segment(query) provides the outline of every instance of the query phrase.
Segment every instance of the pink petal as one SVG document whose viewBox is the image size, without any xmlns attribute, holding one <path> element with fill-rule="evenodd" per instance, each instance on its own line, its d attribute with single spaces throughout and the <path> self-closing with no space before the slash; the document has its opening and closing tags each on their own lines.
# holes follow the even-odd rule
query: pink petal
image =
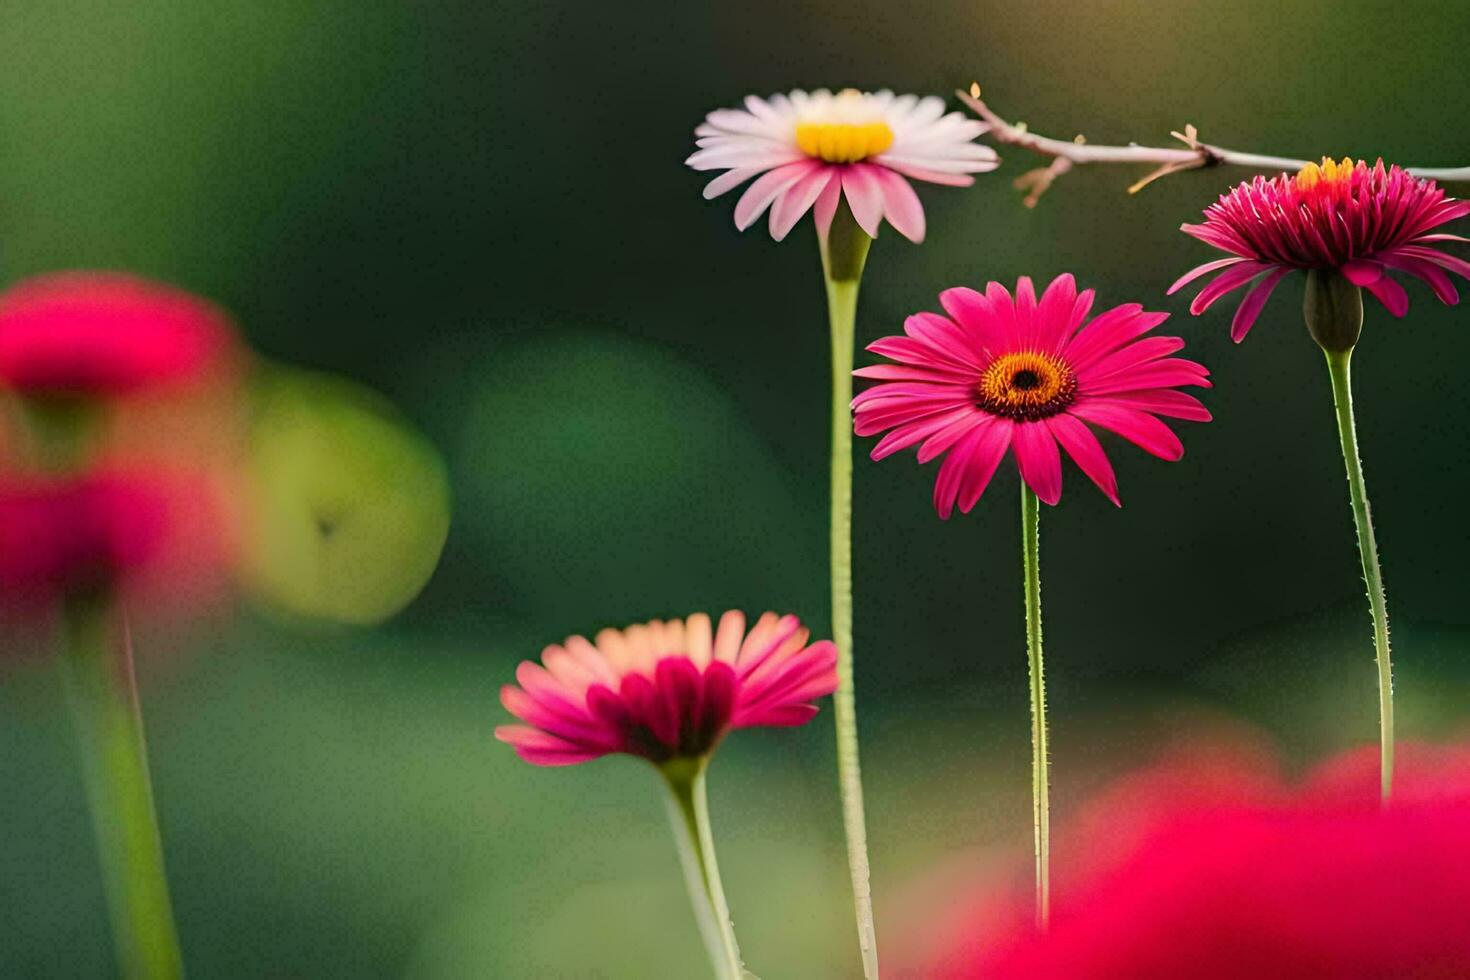
<svg viewBox="0 0 1470 980">
<path fill-rule="evenodd" d="M 597 758 L 606 753 L 588 750 L 560 738 L 523 725 L 501 725 L 494 730 L 495 738 L 513 747 L 520 758 L 529 763 L 544 766 L 562 766 L 576 764 Z"/>
<path fill-rule="evenodd" d="M 803 177 L 779 197 L 772 208 L 770 218 L 770 231 L 774 240 L 782 241 L 800 219 L 810 208 L 837 176 L 828 168 L 820 168 Z"/>
<path fill-rule="evenodd" d="M 877 166 L 873 171 L 882 187 L 885 204 L 885 216 L 889 223 L 905 237 L 916 244 L 924 240 L 926 229 L 925 213 L 919 199 L 907 180 L 894 171 Z"/>
<path fill-rule="evenodd" d="M 849 164 L 841 172 L 842 188 L 850 208 L 859 226 L 872 238 L 877 238 L 884 211 L 884 197 L 883 190 L 875 175 L 877 168 L 866 164 Z"/>
<path fill-rule="evenodd" d="M 971 406 L 966 406 L 968 411 L 966 415 L 956 419 L 927 439 L 920 447 L 917 454 L 917 461 L 921 464 L 928 463 L 952 447 L 965 435 L 978 425 L 985 416 L 980 410 Z"/>
<path fill-rule="evenodd" d="M 1138 304 L 1125 304 L 1106 311 L 1094 318 L 1073 335 L 1062 351 L 1076 371 L 1082 371 L 1101 358 L 1168 320 L 1168 313 L 1145 313 Z"/>
<path fill-rule="evenodd" d="M 1438 299 L 1447 305 L 1457 305 L 1459 298 L 1458 291 L 1449 276 L 1438 266 L 1428 261 L 1410 256 L 1390 252 L 1379 254 L 1379 260 L 1387 266 L 1406 273 L 1428 283 Z"/>
<path fill-rule="evenodd" d="M 1234 342 L 1240 343 L 1252 328 L 1265 304 L 1281 279 L 1291 270 L 1287 268 L 1280 268 L 1268 274 L 1252 287 L 1237 309 L 1232 321 L 1231 337 Z"/>
<path fill-rule="evenodd" d="M 834 175 L 818 198 L 814 206 L 814 220 L 820 237 L 824 242 L 828 237 L 832 222 L 841 199 L 841 180 Z"/>
<path fill-rule="evenodd" d="M 1100 381 L 1092 381 L 1079 386 L 1081 393 L 1090 396 L 1163 388 L 1187 386 L 1212 387 L 1208 377 L 1208 370 L 1204 366 L 1182 358 L 1169 358 L 1140 366 L 1125 372 L 1120 372 Z"/>
<path fill-rule="evenodd" d="M 1109 401 L 1126 405 L 1152 414 L 1192 421 L 1207 422 L 1212 420 L 1212 415 L 1196 397 L 1170 388 L 1116 394 L 1108 396 Z"/>
<path fill-rule="evenodd" d="M 1070 409 L 1071 414 L 1115 433 L 1156 456 L 1172 461 L 1183 457 L 1183 447 L 1176 434 L 1154 416 L 1108 399 L 1079 399 Z"/>
<path fill-rule="evenodd" d="M 879 461 L 888 456 L 921 442 L 959 420 L 970 419 L 979 412 L 970 406 L 963 406 L 947 412 L 927 417 L 897 426 L 884 436 L 869 454 L 873 461 Z"/>
<path fill-rule="evenodd" d="M 1040 330 L 1040 345 L 1043 350 L 1054 352 L 1059 350 L 1067 335 L 1072 324 L 1072 315 L 1078 298 L 1075 278 L 1068 272 L 1055 278 L 1047 287 L 1038 306 L 1037 317 Z"/>
<path fill-rule="evenodd" d="M 735 222 L 738 229 L 743 231 L 753 224 L 775 199 L 799 180 L 822 164 L 809 160 L 804 160 L 776 168 L 764 174 L 750 185 L 737 203 L 734 214 Z"/>
<path fill-rule="evenodd" d="M 1059 500 L 1062 487 L 1061 461 L 1057 443 L 1049 427 L 1043 423 L 1033 422 L 1022 422 L 1015 425 L 1012 440 L 1012 446 L 1022 478 L 1041 500 L 1049 505 L 1055 505 Z"/>
<path fill-rule="evenodd" d="M 1195 315 L 1202 314 L 1221 297 L 1243 286 L 1251 279 L 1270 268 L 1267 264 L 1256 262 L 1248 262 L 1233 266 L 1220 274 L 1202 289 L 1190 305 L 1190 312 Z"/>
<path fill-rule="evenodd" d="M 1386 275 L 1364 287 L 1394 316 L 1401 318 L 1406 314 L 1409 307 L 1409 302 L 1407 293 L 1397 281 Z"/>
<path fill-rule="evenodd" d="M 1188 283 L 1205 274 L 1250 260 L 1243 257 L 1230 257 L 1209 262 L 1193 268 L 1178 279 L 1168 288 L 1165 295 L 1172 295 Z"/>
<path fill-rule="evenodd" d="M 884 164 L 886 168 L 911 178 L 925 182 L 958 187 L 965 187 L 974 184 L 974 178 L 967 174 L 947 173 L 896 160 L 885 160 Z"/>
<path fill-rule="evenodd" d="M 956 287 L 944 290 L 939 297 L 941 305 L 950 316 L 971 334 L 979 348 L 988 358 L 994 356 L 1006 342 L 1005 332 L 1008 328 L 1011 318 L 1008 310 L 1004 319 L 997 315 L 986 297 L 973 289 L 966 287 Z"/>
<path fill-rule="evenodd" d="M 1099 441 L 1087 425 L 1070 415 L 1063 413 L 1046 419 L 1046 424 L 1057 441 L 1079 467 L 1116 506 L 1122 506 L 1117 491 L 1116 475 L 1109 460 Z"/>
<path fill-rule="evenodd" d="M 965 440 L 965 444 L 955 449 L 956 453 L 964 452 L 966 458 L 958 492 L 958 504 L 962 513 L 969 513 L 980 499 L 1011 444 L 1016 424 L 1008 419 L 992 417 L 988 423 L 979 427 Z"/>
<path fill-rule="evenodd" d="M 716 177 L 704 187 L 702 194 L 707 201 L 718 197 L 763 172 L 763 168 L 756 167 L 732 169 Z"/>
<path fill-rule="evenodd" d="M 1358 286 L 1363 287 L 1375 281 L 1383 275 L 1383 266 L 1377 262 L 1365 260 L 1354 260 L 1346 263 L 1342 266 L 1340 271 L 1349 281 Z"/>
</svg>

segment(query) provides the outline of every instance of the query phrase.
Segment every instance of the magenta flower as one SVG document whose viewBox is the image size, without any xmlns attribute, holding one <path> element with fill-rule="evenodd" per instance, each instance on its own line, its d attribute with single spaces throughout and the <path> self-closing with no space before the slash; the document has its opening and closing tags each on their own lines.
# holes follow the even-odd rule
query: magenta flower
<svg viewBox="0 0 1470 980">
<path fill-rule="evenodd" d="M 65 272 L 28 279 L 0 295 L 0 383 L 28 394 L 121 395 L 148 388 L 190 381 L 218 367 L 233 350 L 233 334 L 227 317 L 210 303 L 178 289 L 125 274 L 109 272 Z"/>
<path fill-rule="evenodd" d="M 990 129 L 987 125 L 956 112 L 945 114 L 943 101 L 937 97 L 897 96 L 888 89 L 871 94 L 848 88 L 835 95 L 822 88 L 811 93 L 798 90 L 764 99 L 748 95 L 744 109 L 715 109 L 696 130 L 698 150 L 685 163 L 696 171 L 725 170 L 705 187 L 704 196 L 711 200 L 754 178 L 735 206 L 735 223 L 742 232 L 770 208 L 770 232 L 778 242 L 814 207 L 819 232 L 825 240 L 841 199 L 845 197 L 860 228 L 875 238 L 884 219 L 911 241 L 921 242 L 925 234 L 925 211 L 907 178 L 961 187 L 974 183 L 971 174 L 993 170 L 999 162 L 993 148 L 970 142 Z"/>
<path fill-rule="evenodd" d="M 1161 459 L 1176 460 L 1184 453 L 1179 439 L 1158 416 L 1208 422 L 1212 416 L 1195 397 L 1174 389 L 1185 386 L 1210 387 L 1206 367 L 1171 355 L 1185 346 L 1180 337 L 1144 336 L 1169 315 L 1144 311 L 1137 303 L 1120 306 L 1089 319 L 1094 291 L 1077 292 L 1074 278 L 1066 273 L 1053 281 L 1038 302 L 1031 279 L 1020 278 L 1014 298 L 1000 283 L 989 283 L 984 294 L 965 287 L 948 289 L 939 298 L 949 317 L 923 311 L 905 320 L 905 336 L 882 338 L 867 348 L 896 362 L 857 369 L 854 375 L 883 381 L 854 398 L 855 432 L 862 437 L 887 432 L 870 454 L 875 461 L 917 444 L 921 464 L 945 455 L 935 483 L 934 504 L 941 518 L 948 519 L 956 505 L 967 514 L 977 503 L 1009 449 L 1023 479 L 1042 501 L 1056 505 L 1062 492 L 1061 447 L 1113 503 L 1120 505 L 1113 466 L 1091 427 L 1112 431 Z"/>
<path fill-rule="evenodd" d="M 1321 165 L 1309 164 L 1296 175 L 1282 174 L 1270 180 L 1260 177 L 1239 185 L 1206 209 L 1204 224 L 1182 226 L 1182 231 L 1233 256 L 1194 267 L 1169 288 L 1170 295 L 1198 277 L 1220 272 L 1191 302 L 1191 313 L 1201 314 L 1222 297 L 1254 282 L 1235 312 L 1231 330 L 1232 340 L 1243 341 L 1278 282 L 1292 270 L 1334 270 L 1375 296 L 1396 318 L 1404 316 L 1409 306 L 1406 290 L 1388 273 L 1392 271 L 1426 281 L 1442 302 L 1455 305 L 1459 296 L 1446 271 L 1470 279 L 1470 263 L 1432 247 L 1438 242 L 1467 240 L 1432 230 L 1470 213 L 1470 202 L 1450 198 L 1431 180 L 1417 178 L 1397 166 L 1386 167 L 1381 159 L 1372 167 L 1346 158 L 1339 163 L 1325 158 Z"/>
<path fill-rule="evenodd" d="M 146 467 L 107 469 L 76 476 L 0 474 L 0 591 L 5 599 L 41 605 L 70 596 L 120 590 L 132 601 L 155 609 L 196 602 L 219 592 L 232 559 L 233 532 L 225 516 L 226 506 L 220 489 L 197 474 Z"/>
<path fill-rule="evenodd" d="M 829 640 L 808 645 L 809 633 L 794 616 L 765 613 L 746 634 L 744 614 L 732 610 L 722 616 L 716 631 L 705 614 L 601 631 L 592 643 L 579 635 L 544 650 L 541 665 L 527 660 L 517 670 L 518 685 L 506 685 L 501 691 L 503 705 L 525 724 L 498 727 L 495 737 L 513 746 L 520 757 L 530 763 L 550 766 L 576 764 L 614 753 L 632 754 L 659 764 L 707 756 L 730 729 L 801 725 L 819 710 L 812 702 L 836 689 L 836 649 Z"/>
<path fill-rule="evenodd" d="M 1376 752 L 1354 750 L 1316 769 L 1301 786 L 1285 785 L 1254 749 L 1248 753 L 1196 752 L 1123 777 L 1082 807 L 1060 838 L 1069 868 L 1049 935 L 1031 930 L 1018 895 L 996 877 L 963 885 L 933 900 L 928 936 L 916 937 L 911 975 L 936 980 L 1097 980 L 1188 977 L 1192 980 L 1252 978 L 1442 978 L 1470 976 L 1470 935 L 1462 913 L 1470 897 L 1470 754 L 1463 746 L 1410 745 L 1400 793 L 1386 809 L 1373 798 L 1378 775 Z"/>
</svg>

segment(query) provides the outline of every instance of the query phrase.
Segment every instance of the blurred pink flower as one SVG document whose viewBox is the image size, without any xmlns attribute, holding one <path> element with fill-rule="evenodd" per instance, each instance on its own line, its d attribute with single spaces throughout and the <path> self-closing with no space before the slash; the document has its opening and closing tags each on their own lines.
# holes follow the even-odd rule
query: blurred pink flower
<svg viewBox="0 0 1470 980">
<path fill-rule="evenodd" d="M 1124 778 L 1083 809 L 1061 841 L 1077 866 L 1059 890 L 1049 934 L 1035 933 L 1020 893 L 1007 900 L 992 888 L 957 900 L 925 962 L 912 975 L 937 980 L 980 978 L 1043 980 L 1122 980 L 1135 977 L 1252 978 L 1288 980 L 1374 978 L 1444 978 L 1470 976 L 1470 930 L 1465 929 L 1464 910 L 1470 902 L 1470 749 L 1433 747 L 1403 745 L 1399 785 L 1388 809 L 1379 804 L 1377 747 L 1333 759 L 1297 788 L 1283 784 L 1268 761 L 1198 755 Z"/>
<path fill-rule="evenodd" d="M 707 614 L 601 631 L 592 643 L 579 635 L 545 649 L 541 664 L 525 661 L 517 669 L 518 684 L 502 688 L 502 704 L 525 724 L 500 726 L 495 737 L 513 746 L 523 760 L 540 765 L 570 765 L 614 753 L 627 753 L 662 763 L 674 758 L 696 758 L 708 754 L 730 729 L 803 724 L 817 713 L 814 700 L 831 693 L 836 687 L 836 649 L 829 640 L 808 645 L 809 633 L 794 616 L 765 613 L 746 634 L 743 613 L 725 612 L 715 631 Z"/>
<path fill-rule="evenodd" d="M 29 279 L 0 294 L 0 384 L 31 394 L 121 395 L 144 389 L 193 380 L 219 366 L 233 352 L 233 333 L 226 315 L 211 304 L 179 289 L 122 273 L 77 271 L 51 274 Z"/>
<path fill-rule="evenodd" d="M 1402 286 L 1388 274 L 1390 270 L 1426 281 L 1443 303 L 1456 304 L 1459 295 L 1445 270 L 1470 279 L 1470 263 L 1431 247 L 1438 242 L 1467 240 L 1432 230 L 1470 212 L 1470 202 L 1450 198 L 1431 180 L 1417 178 L 1397 166 L 1385 167 L 1381 159 L 1372 168 L 1362 161 L 1324 159 L 1321 165 L 1309 164 L 1296 175 L 1283 174 L 1240 184 L 1206 209 L 1203 224 L 1182 226 L 1182 231 L 1233 256 L 1194 267 L 1169 288 L 1170 295 L 1203 274 L 1220 272 L 1191 302 L 1191 313 L 1200 314 L 1225 295 L 1254 281 L 1234 315 L 1230 336 L 1238 343 L 1246 336 L 1276 285 L 1291 270 L 1335 270 L 1372 294 L 1397 318 L 1408 312 L 1408 298 Z"/>
<path fill-rule="evenodd" d="M 1137 304 L 1123 305 L 1088 319 L 1094 296 L 1092 289 L 1078 294 L 1073 276 L 1057 276 L 1038 302 L 1031 279 L 1020 278 L 1014 298 L 1000 283 L 990 282 L 984 294 L 964 287 L 946 290 L 939 298 L 949 317 L 923 312 L 905 320 L 905 336 L 884 337 L 866 348 L 897 362 L 860 368 L 853 374 L 885 382 L 864 390 L 853 401 L 856 434 L 864 437 L 888 430 L 870 454 L 875 461 L 917 444 L 921 464 L 948 453 L 935 480 L 934 504 L 941 518 L 948 519 L 956 504 L 967 514 L 979 500 L 1008 449 L 1014 454 L 1021 476 L 1043 502 L 1057 504 L 1062 488 L 1060 445 L 1115 505 L 1119 503 L 1114 470 L 1090 425 L 1110 430 L 1162 459 L 1180 459 L 1183 445 L 1157 415 L 1206 422 L 1211 416 L 1195 397 L 1173 389 L 1183 386 L 1210 387 L 1207 369 L 1192 361 L 1168 356 L 1185 346 L 1179 337 L 1143 336 L 1166 319 L 1168 313 L 1147 313 Z"/>
<path fill-rule="evenodd" d="M 999 160 L 991 147 L 970 142 L 988 130 L 988 125 L 956 112 L 945 114 L 943 100 L 936 97 L 898 96 L 887 90 L 867 94 L 850 88 L 835 94 L 822 88 L 811 93 L 798 90 L 764 99 L 748 95 L 744 109 L 715 109 L 696 130 L 698 150 L 685 161 L 693 170 L 726 170 L 706 186 L 703 196 L 711 200 L 756 177 L 735 206 L 735 224 L 744 231 L 769 208 L 771 236 L 779 241 L 814 207 L 819 233 L 825 238 L 841 198 L 845 197 L 860 228 L 875 238 L 884 219 L 911 241 L 923 241 L 926 215 L 907 178 L 955 186 L 973 184 L 972 174 L 996 169 Z"/>
<path fill-rule="evenodd" d="M 121 587 L 135 596 L 168 602 L 194 597 L 220 584 L 229 562 L 230 538 L 223 502 L 213 485 L 193 475 L 157 470 L 102 470 L 82 476 L 7 475 L 0 478 L 0 591 L 7 602 L 44 603 L 66 594 Z"/>
</svg>

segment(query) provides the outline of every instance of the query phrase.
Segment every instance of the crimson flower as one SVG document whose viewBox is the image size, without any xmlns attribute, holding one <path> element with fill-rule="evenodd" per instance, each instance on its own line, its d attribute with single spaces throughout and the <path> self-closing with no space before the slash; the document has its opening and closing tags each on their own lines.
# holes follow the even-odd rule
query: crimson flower
<svg viewBox="0 0 1470 980">
<path fill-rule="evenodd" d="M 26 394 L 114 396 L 193 380 L 218 367 L 233 352 L 233 334 L 228 318 L 212 304 L 174 287 L 116 272 L 64 272 L 31 278 L 0 294 L 0 383 Z"/>
<path fill-rule="evenodd" d="M 1443 303 L 1456 304 L 1459 296 L 1446 271 L 1470 279 L 1470 263 L 1435 248 L 1438 243 L 1465 239 L 1433 230 L 1470 212 L 1470 202 L 1451 198 L 1431 180 L 1417 178 L 1398 166 L 1386 167 L 1381 159 L 1373 166 L 1346 158 L 1339 163 L 1324 158 L 1321 165 L 1309 164 L 1296 175 L 1282 174 L 1269 180 L 1261 176 L 1237 186 L 1206 209 L 1203 224 L 1184 224 L 1180 230 L 1231 255 L 1193 268 L 1170 287 L 1170 295 L 1202 275 L 1218 273 L 1191 302 L 1191 313 L 1200 314 L 1226 295 L 1254 282 L 1238 307 L 1231 328 L 1232 339 L 1239 343 L 1248 333 L 1277 284 L 1292 270 L 1338 271 L 1352 283 L 1369 291 L 1397 318 L 1406 314 L 1409 303 L 1405 289 L 1389 272 L 1425 280 Z"/>
<path fill-rule="evenodd" d="M 1198 758 L 1127 777 L 1085 808 L 1063 844 L 1076 854 L 1078 869 L 1059 891 L 1049 934 L 1039 935 L 1021 914 L 993 901 L 963 903 L 977 918 L 947 924 L 947 937 L 923 969 L 930 980 L 984 978 L 1039 980 L 1112 980 L 1187 977 L 1197 980 L 1353 980 L 1357 978 L 1446 978 L 1470 976 L 1470 929 L 1465 929 L 1464 910 L 1470 903 L 1470 749 L 1404 745 L 1395 797 L 1386 809 L 1378 800 L 1377 750 L 1367 749 L 1330 761 L 1298 787 L 1288 787 L 1257 761 Z"/>
</svg>

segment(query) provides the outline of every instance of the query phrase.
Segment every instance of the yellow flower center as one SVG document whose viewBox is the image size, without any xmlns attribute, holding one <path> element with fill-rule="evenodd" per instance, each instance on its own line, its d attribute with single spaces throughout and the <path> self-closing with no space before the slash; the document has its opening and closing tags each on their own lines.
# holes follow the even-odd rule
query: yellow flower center
<svg viewBox="0 0 1470 980">
<path fill-rule="evenodd" d="M 1327 190 L 1348 183 L 1357 164 L 1350 158 L 1345 157 L 1338 163 L 1329 158 L 1324 157 L 1321 164 L 1309 163 L 1299 171 L 1295 178 L 1297 191 L 1309 192 L 1315 189 Z"/>
<path fill-rule="evenodd" d="M 796 143 L 801 151 L 812 157 L 834 164 L 854 163 L 882 153 L 892 145 L 894 138 L 891 128 L 884 122 L 856 123 L 799 123 L 796 129 Z"/>
<path fill-rule="evenodd" d="M 1001 355 L 984 370 L 977 388 L 977 406 L 988 412 L 1021 421 L 1034 421 L 1060 413 L 1073 401 L 1077 388 L 1076 376 L 1068 364 L 1057 356 L 1036 352 L 1018 352 Z"/>
</svg>

